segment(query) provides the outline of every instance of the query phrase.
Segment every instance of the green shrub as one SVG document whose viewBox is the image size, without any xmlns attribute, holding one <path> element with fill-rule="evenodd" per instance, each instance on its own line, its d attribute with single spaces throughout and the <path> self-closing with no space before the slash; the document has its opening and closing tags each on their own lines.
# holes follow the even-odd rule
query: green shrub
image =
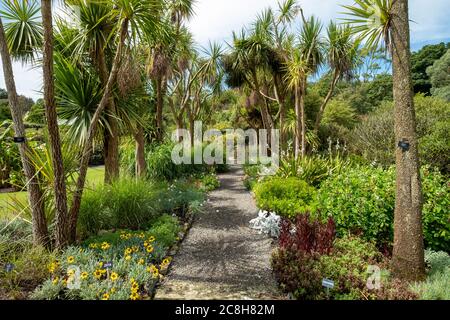
<svg viewBox="0 0 450 320">
<path fill-rule="evenodd" d="M 436 252 L 428 250 L 425 253 L 425 260 L 429 268 L 427 280 L 422 283 L 418 283 L 413 286 L 414 291 L 418 293 L 421 299 L 428 300 L 450 300 L 450 255 L 444 252 Z"/>
<path fill-rule="evenodd" d="M 258 207 L 263 210 L 277 213 L 279 215 L 292 218 L 301 213 L 310 211 L 313 200 L 316 194 L 316 190 L 304 181 L 293 177 L 287 179 L 283 178 L 274 177 L 257 184 L 254 190 Z"/>
<path fill-rule="evenodd" d="M 417 124 L 417 132 L 419 140 L 419 148 L 420 158 L 423 164 L 428 164 L 436 167 L 444 172 L 449 173 L 450 169 L 449 165 L 450 161 L 450 103 L 440 99 L 432 97 L 426 97 L 422 95 L 416 95 L 415 101 Z M 348 139 L 348 146 L 350 151 L 363 156 L 370 161 L 374 161 L 384 166 L 388 166 L 395 163 L 395 152 L 396 143 L 394 133 L 394 112 L 392 103 L 386 102 L 375 112 L 371 114 L 353 130 Z"/>
<path fill-rule="evenodd" d="M 317 207 L 322 218 L 333 217 L 336 223 L 338 232 L 341 236 L 348 233 L 361 234 L 364 239 L 375 242 L 379 245 L 389 245 L 393 239 L 393 221 L 395 205 L 395 168 L 386 169 L 360 166 L 356 168 L 352 168 L 323 182 L 318 193 Z M 450 246 L 450 223 L 448 214 L 450 206 L 449 197 L 450 191 L 445 179 L 440 173 L 424 168 L 422 172 L 422 182 L 424 194 L 424 201 L 423 214 L 425 243 L 427 247 L 436 250 L 447 250 Z"/>
<path fill-rule="evenodd" d="M 177 240 L 180 229 L 180 225 L 177 218 L 168 215 L 164 215 L 159 218 L 153 223 L 151 228 L 149 229 L 148 233 L 156 238 L 161 245 L 167 248 L 171 247 Z"/>
<path fill-rule="evenodd" d="M 200 180 L 201 184 L 201 188 L 199 188 L 203 191 L 208 192 L 218 189 L 220 186 L 220 182 L 218 178 L 215 174 L 205 174 L 207 175 L 203 175 Z"/>
</svg>

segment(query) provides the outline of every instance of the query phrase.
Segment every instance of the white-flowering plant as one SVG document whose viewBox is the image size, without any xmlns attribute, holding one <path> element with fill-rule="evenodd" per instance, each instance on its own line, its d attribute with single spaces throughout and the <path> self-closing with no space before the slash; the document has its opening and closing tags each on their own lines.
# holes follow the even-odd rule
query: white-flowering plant
<svg viewBox="0 0 450 320">
<path fill-rule="evenodd" d="M 280 224 L 281 218 L 277 214 L 270 212 L 260 210 L 258 217 L 250 221 L 250 228 L 257 230 L 261 233 L 267 234 L 271 237 L 278 238 L 280 233 Z"/>
</svg>

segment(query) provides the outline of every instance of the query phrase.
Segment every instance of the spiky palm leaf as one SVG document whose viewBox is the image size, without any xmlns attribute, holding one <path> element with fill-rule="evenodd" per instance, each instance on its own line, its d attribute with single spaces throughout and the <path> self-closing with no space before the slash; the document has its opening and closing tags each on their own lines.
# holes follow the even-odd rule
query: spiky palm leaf
<svg viewBox="0 0 450 320">
<path fill-rule="evenodd" d="M 355 4 L 342 6 L 348 11 L 343 13 L 350 17 L 342 20 L 344 21 L 352 26 L 353 33 L 357 34 L 366 41 L 366 46 L 372 50 L 378 50 L 383 44 L 388 51 L 391 51 L 391 39 L 392 15 L 391 11 L 393 0 L 355 0 Z"/>
<path fill-rule="evenodd" d="M 42 46 L 43 40 L 43 31 L 40 19 L 40 9 L 39 2 L 34 0 L 11 0 L 9 1 L 2 1 L 4 9 L 0 10 L 0 14 L 6 21 L 5 28 L 6 38 L 12 57 L 16 60 L 25 63 L 31 63 L 35 58 L 37 50 Z"/>
</svg>

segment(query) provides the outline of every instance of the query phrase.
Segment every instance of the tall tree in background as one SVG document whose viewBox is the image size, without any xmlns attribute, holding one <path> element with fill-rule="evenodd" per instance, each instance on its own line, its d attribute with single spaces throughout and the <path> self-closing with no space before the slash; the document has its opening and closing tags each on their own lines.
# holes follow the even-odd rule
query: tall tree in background
<svg viewBox="0 0 450 320">
<path fill-rule="evenodd" d="M 44 92 L 44 99 L 45 111 L 49 136 L 49 142 L 51 147 L 53 171 L 55 176 L 54 183 L 54 188 L 56 212 L 56 228 L 55 232 L 56 248 L 62 248 L 68 244 L 68 213 L 66 185 L 63 162 L 60 137 L 58 123 L 55 100 L 55 90 L 53 68 L 53 34 L 52 11 L 52 0 L 41 0 L 41 7 L 44 39 L 43 46 L 43 70 Z"/>
<path fill-rule="evenodd" d="M 392 266 L 395 276 L 407 280 L 415 281 L 423 279 L 425 274 L 423 232 L 422 219 L 422 192 L 418 154 L 418 142 L 416 134 L 416 124 L 413 94 L 413 85 L 411 73 L 410 36 L 408 6 L 408 0 L 355 0 L 355 6 L 344 6 L 352 17 L 346 20 L 353 25 L 355 32 L 365 39 L 368 47 L 373 49 L 378 48 L 383 40 L 392 57 L 393 61 L 393 83 L 395 114 L 395 134 L 397 143 L 396 150 L 396 169 L 397 175 L 394 232 L 394 244 Z"/>
<path fill-rule="evenodd" d="M 7 17 L 10 22 L 7 28 L 9 32 L 7 36 L 0 16 L 0 52 L 2 59 L 3 72 L 8 95 L 9 105 L 13 121 L 15 135 L 18 137 L 26 137 L 25 127 L 23 120 L 23 113 L 20 107 L 13 72 L 10 52 L 17 56 L 23 61 L 29 61 L 33 56 L 34 48 L 41 43 L 41 28 L 34 28 L 39 7 L 34 2 L 29 6 L 24 2 L 8 2 L 4 11 L 0 13 L 3 16 Z M 26 140 L 18 145 L 27 183 L 28 196 L 32 217 L 33 238 L 34 244 L 39 245 L 49 246 L 49 237 L 43 201 L 43 194 L 36 175 L 36 171 L 29 158 L 30 153 L 30 149 Z M 15 32 L 15 30 L 22 30 L 22 33 Z"/>
</svg>

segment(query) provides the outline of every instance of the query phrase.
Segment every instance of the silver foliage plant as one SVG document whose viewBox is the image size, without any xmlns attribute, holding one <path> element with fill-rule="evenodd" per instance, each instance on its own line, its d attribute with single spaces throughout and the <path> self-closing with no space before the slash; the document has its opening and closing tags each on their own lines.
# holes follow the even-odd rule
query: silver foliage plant
<svg viewBox="0 0 450 320">
<path fill-rule="evenodd" d="M 266 234 L 273 238 L 278 238 L 280 234 L 280 225 L 281 217 L 276 214 L 272 212 L 268 212 L 266 211 L 260 210 L 258 217 L 250 221 L 250 228 L 257 230 L 262 234 Z"/>
</svg>

